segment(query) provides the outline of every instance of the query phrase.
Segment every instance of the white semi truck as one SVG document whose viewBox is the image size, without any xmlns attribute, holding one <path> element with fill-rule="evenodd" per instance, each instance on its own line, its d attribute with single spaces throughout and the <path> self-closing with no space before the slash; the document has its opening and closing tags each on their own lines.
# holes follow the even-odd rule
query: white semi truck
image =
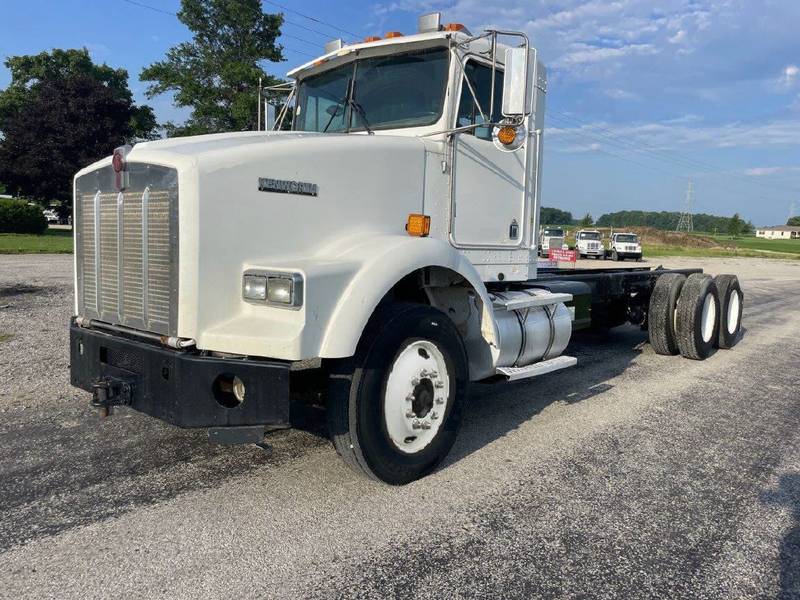
<svg viewBox="0 0 800 600">
<path fill-rule="evenodd" d="M 568 245 L 564 243 L 565 237 L 565 233 L 563 229 L 558 227 L 544 227 L 540 229 L 539 242 L 539 254 L 542 256 L 548 256 L 550 248 L 559 250 L 564 249 L 568 249 Z"/>
<path fill-rule="evenodd" d="M 647 329 L 656 352 L 700 359 L 735 342 L 741 321 L 742 293 L 734 276 L 711 277 L 694 270 L 536 271 L 546 71 L 524 33 L 492 30 L 473 35 L 460 24 L 442 25 L 438 13 L 420 18 L 419 33 L 347 45 L 332 43 L 326 54 L 288 73 L 294 83 L 290 130 L 242 132 L 151 141 L 124 148 L 77 173 L 74 183 L 75 241 L 75 313 L 70 329 L 71 382 L 93 394 L 92 402 L 103 414 L 123 405 L 180 427 L 208 428 L 210 439 L 220 443 L 263 443 L 265 430 L 291 426 L 290 404 L 302 397 L 325 406 L 330 434 L 338 454 L 357 471 L 390 484 L 405 484 L 429 473 L 448 454 L 463 418 L 470 381 L 514 381 L 572 366 L 577 360 L 565 354 L 574 329 L 635 323 Z"/>
<path fill-rule="evenodd" d="M 622 260 L 629 258 L 639 261 L 642 259 L 642 248 L 641 243 L 638 237 L 635 233 L 621 233 L 612 233 L 610 238 L 609 249 L 611 259 L 615 261 Z"/>
<path fill-rule="evenodd" d="M 606 250 L 602 238 L 601 232 L 594 230 L 588 230 L 582 229 L 575 232 L 575 248 L 580 258 L 586 258 L 590 256 L 596 259 L 599 258 L 605 259 L 606 255 Z"/>
</svg>

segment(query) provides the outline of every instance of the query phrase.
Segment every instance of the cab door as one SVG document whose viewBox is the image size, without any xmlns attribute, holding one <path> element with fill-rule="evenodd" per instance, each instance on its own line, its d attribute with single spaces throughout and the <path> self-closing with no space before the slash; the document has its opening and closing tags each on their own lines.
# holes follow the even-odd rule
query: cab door
<svg viewBox="0 0 800 600">
<path fill-rule="evenodd" d="M 459 248 L 516 247 L 522 244 L 525 231 L 526 209 L 526 162 L 528 153 L 525 145 L 514 151 L 503 150 L 492 140 L 492 127 L 479 127 L 471 131 L 458 133 L 453 136 L 451 242 Z M 457 115 L 456 127 L 484 123 L 481 112 L 475 102 L 476 97 L 484 114 L 489 117 L 492 70 L 490 65 L 471 59 L 465 63 L 464 74 L 473 86 L 474 96 L 462 78 L 462 87 Z M 494 113 L 489 120 L 494 123 L 501 119 L 503 73 L 498 68 L 495 74 Z"/>
</svg>

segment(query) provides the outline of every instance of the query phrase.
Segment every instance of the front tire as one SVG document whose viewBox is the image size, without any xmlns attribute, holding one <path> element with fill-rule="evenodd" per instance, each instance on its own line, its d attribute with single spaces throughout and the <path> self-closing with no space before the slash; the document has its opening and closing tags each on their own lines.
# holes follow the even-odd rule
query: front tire
<svg viewBox="0 0 800 600">
<path fill-rule="evenodd" d="M 461 337 L 451 320 L 441 311 L 425 305 L 396 303 L 379 308 L 366 327 L 353 358 L 339 363 L 332 374 L 327 403 L 327 417 L 330 436 L 339 455 L 356 471 L 389 484 L 402 485 L 418 479 L 433 471 L 449 452 L 457 436 L 466 402 L 468 378 L 467 358 Z"/>
<path fill-rule="evenodd" d="M 619 261 L 619 256 L 616 250 L 613 250 L 612 253 L 612 261 Z"/>
</svg>

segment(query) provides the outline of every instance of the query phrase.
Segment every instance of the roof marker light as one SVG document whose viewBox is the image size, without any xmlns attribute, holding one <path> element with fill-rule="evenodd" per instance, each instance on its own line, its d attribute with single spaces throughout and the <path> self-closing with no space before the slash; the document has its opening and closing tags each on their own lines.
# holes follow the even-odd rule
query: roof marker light
<svg viewBox="0 0 800 600">
<path fill-rule="evenodd" d="M 466 31 L 466 27 L 463 24 L 459 23 L 449 23 L 445 25 L 444 30 L 447 31 Z"/>
<path fill-rule="evenodd" d="M 385 38 L 388 39 L 394 38 L 403 37 L 402 33 L 398 31 L 391 31 L 386 33 Z"/>
<path fill-rule="evenodd" d="M 364 43 L 369 43 L 378 41 L 382 40 L 380 36 L 369 36 L 364 39 Z"/>
</svg>

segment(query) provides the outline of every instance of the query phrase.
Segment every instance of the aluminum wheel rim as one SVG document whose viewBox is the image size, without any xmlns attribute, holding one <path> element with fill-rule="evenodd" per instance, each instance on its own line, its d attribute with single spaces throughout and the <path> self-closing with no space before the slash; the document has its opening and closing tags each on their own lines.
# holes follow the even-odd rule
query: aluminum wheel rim
<svg viewBox="0 0 800 600">
<path fill-rule="evenodd" d="M 727 318 L 727 329 L 729 334 L 734 334 L 738 326 L 741 309 L 741 303 L 739 294 L 736 290 L 732 292 L 729 302 Z"/>
<path fill-rule="evenodd" d="M 412 454 L 420 451 L 429 445 L 436 436 L 440 428 L 448 407 L 450 386 L 447 368 L 443 354 L 431 341 L 419 340 L 411 343 L 398 353 L 388 375 L 384 400 L 384 420 L 389 437 L 396 448 L 402 452 Z"/>
<path fill-rule="evenodd" d="M 712 338 L 716 321 L 716 314 L 717 310 L 716 303 L 712 294 L 707 294 L 705 298 L 702 310 L 701 323 L 701 333 L 704 342 L 709 342 Z"/>
</svg>

